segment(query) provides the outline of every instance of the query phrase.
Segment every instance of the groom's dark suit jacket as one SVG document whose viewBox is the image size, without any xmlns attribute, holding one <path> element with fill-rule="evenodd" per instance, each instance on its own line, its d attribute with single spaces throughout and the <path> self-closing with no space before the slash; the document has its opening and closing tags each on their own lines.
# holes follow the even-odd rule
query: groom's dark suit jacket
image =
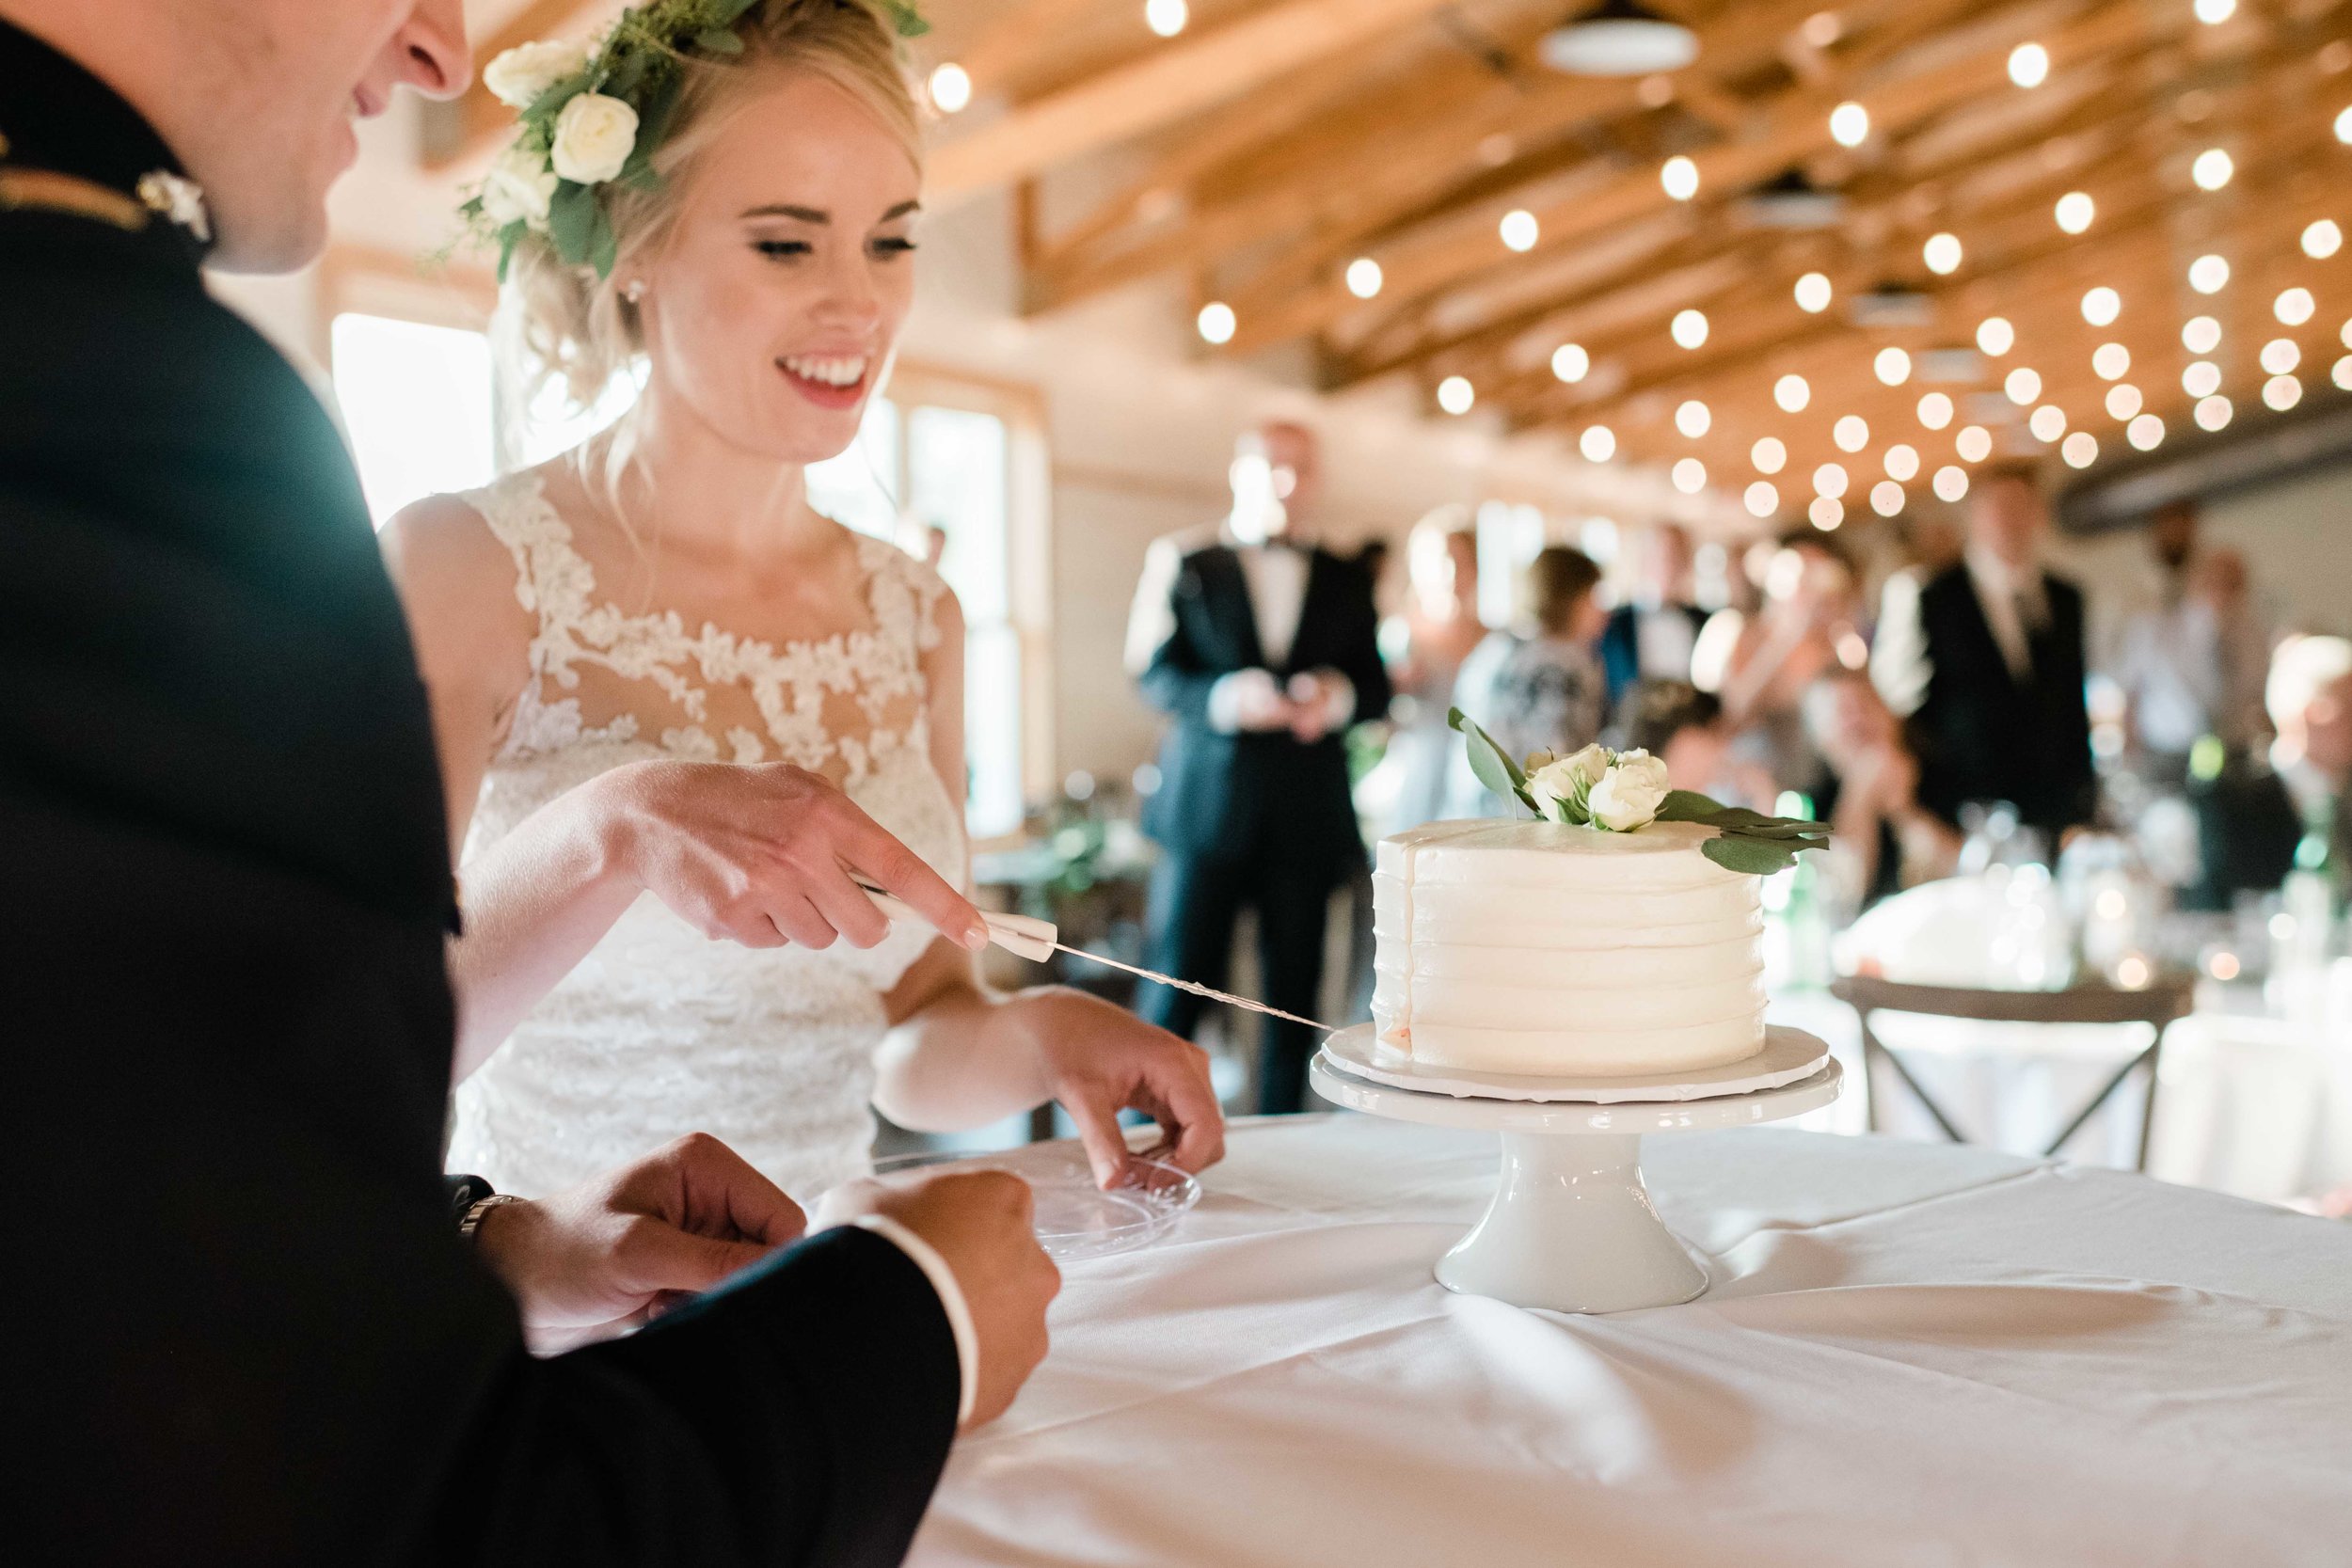
<svg viewBox="0 0 2352 1568">
<path fill-rule="evenodd" d="M 0 1471 L 0 1559 L 30 1564 L 895 1563 L 903 1553 L 949 1446 L 958 1385 L 951 1331 L 923 1275 L 884 1239 L 834 1231 L 636 1337 L 541 1362 L 524 1353 L 513 1304 L 455 1234 L 437 1164 L 453 1037 L 442 942 L 455 917 L 425 701 L 349 462 L 304 382 L 200 287 L 195 243 L 127 196 L 170 154 L 127 105 L 63 58 L 0 24 L 0 1377 L 13 1457 Z"/>
</svg>

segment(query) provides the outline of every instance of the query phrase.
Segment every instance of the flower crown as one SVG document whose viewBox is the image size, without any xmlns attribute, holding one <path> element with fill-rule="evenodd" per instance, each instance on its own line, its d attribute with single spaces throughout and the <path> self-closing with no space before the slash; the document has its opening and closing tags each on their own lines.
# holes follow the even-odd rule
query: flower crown
<svg viewBox="0 0 2352 1568">
<path fill-rule="evenodd" d="M 617 238 L 600 191 L 615 185 L 653 191 L 662 182 L 650 165 L 676 109 L 690 58 L 723 61 L 741 55 L 746 47 L 736 24 L 762 0 L 655 0 L 624 11 L 601 40 L 592 42 L 539 41 L 510 48 L 490 62 L 482 74 L 489 92 L 520 113 L 520 132 L 459 211 L 468 230 L 485 244 L 499 246 L 499 277 L 503 282 L 517 245 L 544 242 L 566 266 L 593 266 L 600 278 L 609 277 L 616 259 Z M 867 5 L 903 41 L 930 31 L 911 0 L 834 0 L 844 6 Z"/>
</svg>

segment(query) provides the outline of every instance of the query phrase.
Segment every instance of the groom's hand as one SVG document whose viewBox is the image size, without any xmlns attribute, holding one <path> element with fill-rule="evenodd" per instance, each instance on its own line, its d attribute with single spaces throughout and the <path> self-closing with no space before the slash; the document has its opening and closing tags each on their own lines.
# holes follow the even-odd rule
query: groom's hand
<svg viewBox="0 0 2352 1568">
<path fill-rule="evenodd" d="M 988 930 L 975 906 L 820 774 L 786 764 L 706 764 L 663 760 L 626 765 L 594 781 L 600 840 L 612 862 L 706 935 L 760 948 L 793 943 L 819 950 L 843 938 L 856 948 L 871 948 L 888 934 L 889 921 L 857 884 L 861 879 L 902 899 L 952 942 L 974 952 L 987 945 Z"/>
<path fill-rule="evenodd" d="M 806 1218 L 794 1201 L 716 1138 L 696 1132 L 639 1161 L 548 1198 L 501 1205 L 486 1211 L 475 1233 L 478 1247 L 516 1297 L 535 1349 L 560 1349 L 642 1323 L 676 1300 L 707 1289 L 803 1235 Z"/>
</svg>

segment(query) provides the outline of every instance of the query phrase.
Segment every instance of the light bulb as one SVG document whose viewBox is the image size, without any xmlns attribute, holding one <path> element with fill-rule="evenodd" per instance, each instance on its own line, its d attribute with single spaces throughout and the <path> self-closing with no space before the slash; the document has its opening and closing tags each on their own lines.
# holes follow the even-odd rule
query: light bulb
<svg viewBox="0 0 2352 1568">
<path fill-rule="evenodd" d="M 1768 482 L 1759 480 L 1751 483 L 1743 494 L 1743 503 L 1751 515 L 1759 518 L 1769 518 L 1778 511 L 1779 499 L 1776 487 Z"/>
<path fill-rule="evenodd" d="M 1469 412 L 1475 404 L 1475 389 L 1468 379 L 1458 374 L 1445 377 L 1437 388 L 1437 400 L 1441 409 L 1451 415 L 1460 416 Z"/>
<path fill-rule="evenodd" d="M 1808 313 L 1820 313 L 1827 309 L 1833 298 L 1833 289 L 1830 279 L 1820 272 L 1808 272 L 1798 279 L 1794 287 L 1794 297 L 1799 308 Z"/>
<path fill-rule="evenodd" d="M 2229 425 L 2234 409 L 2226 396 L 2213 395 L 2201 399 L 2195 406 L 2193 417 L 2199 427 L 2208 432 L 2217 432 Z"/>
<path fill-rule="evenodd" d="M 2046 47 L 2037 42 L 2026 42 L 2018 45 L 2010 53 L 2008 63 L 2009 75 L 2016 87 L 2028 89 L 2040 87 L 2049 76 L 2050 59 Z"/>
<path fill-rule="evenodd" d="M 2299 379 L 2286 373 L 2273 376 L 2265 383 L 2262 396 L 2265 404 L 2275 411 L 2283 412 L 2290 410 L 2300 401 L 2302 390 Z"/>
<path fill-rule="evenodd" d="M 2199 257 L 2191 263 L 2187 273 L 2187 279 L 2192 289 L 2199 293 L 2209 295 L 2218 293 L 2229 281 L 2231 269 L 2226 258 L 2209 253 Z"/>
<path fill-rule="evenodd" d="M 1824 463 L 1814 471 L 1813 482 L 1817 495 L 1834 499 L 1842 498 L 1849 487 L 1850 477 L 1843 466 L 1836 463 Z"/>
<path fill-rule="evenodd" d="M 1162 38 L 1171 38 L 1182 32 L 1187 24 L 1189 14 L 1186 0 L 1146 0 L 1144 10 L 1147 25 L 1152 33 Z"/>
<path fill-rule="evenodd" d="M 1791 372 L 1783 375 L 1774 383 L 1773 393 L 1774 401 L 1783 411 L 1793 414 L 1804 410 L 1810 400 L 1810 386 L 1802 375 Z"/>
<path fill-rule="evenodd" d="M 1777 437 L 1766 436 L 1758 439 L 1750 450 L 1753 466 L 1761 473 L 1771 475 L 1780 472 L 1787 461 L 1786 446 Z"/>
<path fill-rule="evenodd" d="M 1877 379 L 1884 385 L 1891 387 L 1900 385 L 1909 379 L 1912 370 L 1911 356 L 1901 347 L 1890 345 L 1880 350 L 1873 359 L 1873 370 Z"/>
<path fill-rule="evenodd" d="M 2234 14 L 2237 8 L 2236 0 L 2195 0 L 2194 14 L 2200 22 L 2208 25 L 2217 25 L 2226 21 Z"/>
<path fill-rule="evenodd" d="M 1580 435 L 1579 451 L 1588 462 L 1597 464 L 1609 462 L 1616 452 L 1616 440 L 1613 431 L 1606 425 L 1597 424 L 1588 427 Z"/>
<path fill-rule="evenodd" d="M 2191 179 L 2201 190 L 2211 192 L 2219 190 L 2230 182 L 2234 171 L 2233 160 L 2224 149 L 2213 148 L 2201 152 L 2192 163 Z"/>
<path fill-rule="evenodd" d="M 2184 346 L 2193 354 L 2203 355 L 2212 353 L 2222 340 L 2222 329 L 2217 319 L 2209 315 L 2201 315 L 2191 319 L 2184 325 L 2181 337 Z"/>
<path fill-rule="evenodd" d="M 2086 431 L 2077 431 L 2067 436 L 2060 449 L 2061 457 L 2071 467 L 2078 469 L 2090 467 L 2096 460 L 2098 453 L 2098 443 L 2095 436 Z"/>
<path fill-rule="evenodd" d="M 1902 485 L 1888 479 L 1880 482 L 1872 487 L 1869 497 L 1871 508 L 1878 515 L 1884 517 L 1893 517 L 1902 511 L 1906 498 Z"/>
<path fill-rule="evenodd" d="M 1351 293 L 1360 299 L 1371 299 L 1378 294 L 1384 283 L 1384 271 L 1376 261 L 1367 257 L 1357 259 L 1350 262 L 1345 272 L 1345 285 Z"/>
<path fill-rule="evenodd" d="M 1534 246 L 1540 236 L 1539 223 L 1534 214 L 1524 209 L 1514 209 L 1503 215 L 1499 224 L 1499 232 L 1502 245 L 1516 252 L 1526 252 Z"/>
<path fill-rule="evenodd" d="M 1671 471 L 1671 480 L 1677 491 L 1689 495 L 1696 495 L 1705 488 L 1707 482 L 1707 469 L 1699 458 L 1686 457 L 1676 462 Z"/>
<path fill-rule="evenodd" d="M 1948 232 L 1939 232 L 1931 236 L 1922 246 L 1922 260 L 1930 270 L 1939 276 L 1948 276 L 1959 268 L 1963 259 L 1962 243 L 1957 236 Z"/>
<path fill-rule="evenodd" d="M 2309 290 L 2298 286 L 2281 292 L 2275 299 L 2273 309 L 2276 319 L 2284 325 L 2292 326 L 2301 325 L 2311 319 L 2315 309 L 2314 297 Z"/>
<path fill-rule="evenodd" d="M 936 67 L 929 77 L 929 94 L 932 104 L 943 113 L 955 114 L 969 105 L 973 85 L 966 69 L 951 61 Z"/>
<path fill-rule="evenodd" d="M 1949 424 L 1954 416 L 1954 405 L 1948 395 L 1939 391 L 1926 394 L 1918 403 L 1916 410 L 1919 420 L 1928 429 L 1940 431 Z"/>
<path fill-rule="evenodd" d="M 2164 421 L 2153 413 L 2143 413 L 2133 419 L 2126 428 L 2126 439 L 2134 449 L 2144 451 L 2153 450 L 2163 441 L 2166 432 Z"/>
<path fill-rule="evenodd" d="M 1991 356 L 2006 356 L 2013 345 L 2015 335 L 2011 324 L 2005 318 L 1996 315 L 1985 319 L 1977 329 L 1976 340 L 1980 350 Z"/>
<path fill-rule="evenodd" d="M 2265 342 L 2260 354 L 2259 361 L 2264 371 L 2273 375 L 2286 375 L 2296 370 L 2300 362 L 2300 349 L 2292 340 L 2281 338 Z"/>
<path fill-rule="evenodd" d="M 2120 342 L 2107 342 L 2100 345 L 2091 356 L 2094 372 L 2103 380 L 2117 381 L 2130 370 L 2131 357 L 2127 347 Z"/>
<path fill-rule="evenodd" d="M 1661 183 L 1666 195 L 1677 201 L 1687 201 L 1696 195 L 1700 182 L 1700 172 L 1694 162 L 1686 155 L 1677 154 L 1667 159 L 1661 167 Z"/>
<path fill-rule="evenodd" d="M 2119 293 L 2111 287 L 2100 286 L 2086 292 L 2081 302 L 2081 313 L 2089 324 L 2095 326 L 2105 326 L 2112 324 L 2120 315 L 2122 301 Z"/>
<path fill-rule="evenodd" d="M 2352 145 L 2352 106 L 2347 106 L 2337 115 L 2333 123 L 2333 130 L 2336 139 L 2343 144 Z"/>
<path fill-rule="evenodd" d="M 1231 341 L 1235 334 L 1237 324 L 1235 313 L 1230 305 L 1217 301 L 1202 306 L 1197 317 L 1197 327 L 1200 337 L 1209 343 L 1221 345 Z"/>
<path fill-rule="evenodd" d="M 2141 412 L 2143 404 L 2142 395 L 2134 385 L 2122 383 L 2109 388 L 2105 400 L 2105 407 L 2110 418 L 2120 421 L 2127 421 Z"/>
<path fill-rule="evenodd" d="M 1884 470 L 1891 479 L 1906 483 L 1915 477 L 1919 467 L 1919 458 L 1915 449 L 1907 444 L 1899 443 L 1889 447 L 1883 457 Z"/>
<path fill-rule="evenodd" d="M 2204 398 L 2217 391 L 2221 382 L 2221 373 L 2217 365 L 2208 360 L 2193 361 L 2185 368 L 2181 378 L 2184 390 L 2190 398 Z"/>
<path fill-rule="evenodd" d="M 1937 497 L 1948 503 L 1956 503 L 1967 494 L 1969 484 L 1967 473 L 1958 467 L 1947 466 L 1937 469 L 1932 481 L 1932 488 Z"/>
<path fill-rule="evenodd" d="M 1820 531 L 1834 531 L 1843 521 L 1844 509 L 1841 500 L 1828 496 L 1818 496 L 1808 504 L 1807 515 L 1814 527 Z"/>
<path fill-rule="evenodd" d="M 1710 410 L 1706 403 L 1696 400 L 1688 400 L 1677 405 L 1674 416 L 1677 428 L 1686 437 L 1696 439 L 1707 434 L 1711 422 Z"/>
<path fill-rule="evenodd" d="M 1705 343 L 1708 336 L 1709 325 L 1706 314 L 1694 309 L 1685 309 L 1676 314 L 1670 325 L 1670 336 L 1677 345 L 1687 350 L 1695 350 Z"/>
<path fill-rule="evenodd" d="M 1581 382 L 1589 372 L 1591 363 L 1588 352 L 1579 344 L 1571 342 L 1560 345 L 1551 355 L 1550 367 L 1556 379 L 1566 384 Z"/>
<path fill-rule="evenodd" d="M 1839 104 L 1831 112 L 1829 127 L 1832 137 L 1840 145 L 1849 148 L 1859 147 L 1869 135 L 1870 121 L 1867 111 L 1860 103 L 1849 101 Z"/>
<path fill-rule="evenodd" d="M 2067 420 L 2063 410 L 2054 404 L 2045 404 L 2036 408 L 2027 420 L 2028 429 L 2035 438 L 2045 443 L 2057 441 L 2066 431 Z"/>
<path fill-rule="evenodd" d="M 2334 256 L 2343 246 L 2343 231 L 2334 220 L 2322 218 L 2307 226 L 2301 235 L 2300 244 L 2305 255 L 2315 260 L 2326 260 Z"/>
<path fill-rule="evenodd" d="M 1833 441 L 1842 451 L 1851 453 L 1861 451 L 1868 444 L 1868 425 L 1861 417 L 1849 414 L 1837 420 L 1833 428 Z"/>
<path fill-rule="evenodd" d="M 1981 426 L 1970 425 L 1963 429 L 1955 438 L 1955 450 L 1963 462 L 1979 463 L 1991 454 L 1992 439 L 1988 431 Z"/>
<path fill-rule="evenodd" d="M 2041 395 L 2042 382 L 2038 372 L 2028 367 L 2020 366 L 2010 372 L 2004 381 L 2003 389 L 2010 401 L 2022 407 L 2035 402 Z"/>
<path fill-rule="evenodd" d="M 2054 209 L 2055 221 L 2062 231 L 2071 235 L 2079 235 L 2090 228 L 2095 217 L 2095 202 L 2086 192 L 2069 192 L 2059 198 Z"/>
<path fill-rule="evenodd" d="M 2352 390 L 2352 353 L 2337 358 L 2331 370 L 2331 381 L 2340 389 Z"/>
</svg>

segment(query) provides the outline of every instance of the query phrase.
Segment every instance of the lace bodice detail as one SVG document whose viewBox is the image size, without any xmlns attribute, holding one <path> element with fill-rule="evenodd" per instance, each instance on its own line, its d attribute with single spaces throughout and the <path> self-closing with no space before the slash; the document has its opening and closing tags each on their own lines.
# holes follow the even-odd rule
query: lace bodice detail
<svg viewBox="0 0 2352 1568">
<path fill-rule="evenodd" d="M 533 1196 L 572 1184 L 694 1130 L 719 1135 L 798 1198 L 865 1171 L 872 1136 L 873 1053 L 886 1028 L 881 999 L 930 941 L 928 930 L 901 927 L 873 950 L 751 949 L 707 939 L 646 894 L 459 1091 L 450 1168 L 480 1172 L 504 1190 Z M 859 536 L 858 554 L 871 626 L 831 638 L 772 644 L 707 626 L 691 634 L 675 611 L 626 612 L 599 596 L 594 573 L 535 477 L 525 473 L 465 497 L 516 560 L 517 600 L 536 617 L 527 680 L 484 784 L 465 851 L 469 860 L 549 801 L 621 763 L 665 755 L 701 762 L 788 762 L 833 776 L 859 805 L 954 882 L 964 880 L 966 850 L 959 811 L 930 762 L 923 654 L 938 642 L 935 610 L 946 590 L 934 573 L 891 545 Z M 676 722 L 646 723 L 648 708 Z"/>
</svg>

